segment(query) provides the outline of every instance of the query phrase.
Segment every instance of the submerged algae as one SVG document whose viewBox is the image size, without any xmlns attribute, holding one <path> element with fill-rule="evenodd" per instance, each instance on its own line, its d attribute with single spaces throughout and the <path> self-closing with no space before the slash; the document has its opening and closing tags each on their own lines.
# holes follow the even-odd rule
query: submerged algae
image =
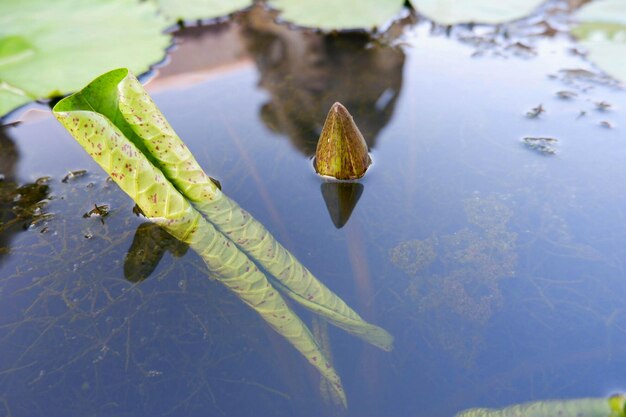
<svg viewBox="0 0 626 417">
<path fill-rule="evenodd" d="M 512 214 L 505 196 L 493 194 L 486 196 L 475 195 L 465 200 L 464 211 L 471 228 L 463 228 L 454 233 L 425 239 L 403 242 L 390 249 L 389 254 L 392 263 L 410 276 L 404 295 L 413 309 L 426 324 L 430 317 L 447 317 L 446 321 L 455 328 L 448 331 L 438 331 L 434 336 L 444 349 L 463 362 L 471 363 L 473 357 L 480 348 L 482 328 L 503 303 L 499 282 L 514 275 L 517 261 L 516 248 L 517 233 L 509 231 L 507 226 Z"/>
<path fill-rule="evenodd" d="M 198 278 L 206 275 L 206 268 L 198 257 L 186 256 L 173 262 L 165 255 L 159 266 L 138 286 L 124 280 L 124 271 L 136 277 L 141 272 L 121 263 L 141 220 L 132 217 L 131 202 L 102 176 L 94 175 L 89 182 L 63 184 L 56 180 L 50 182 L 56 216 L 47 223 L 48 233 L 40 233 L 41 227 L 21 233 L 12 246 L 10 258 L 12 268 L 5 268 L 0 276 L 0 298 L 16 308 L 4 309 L 0 322 L 0 387 L 8 410 L 15 416 L 34 407 L 40 409 L 52 403 L 80 414 L 89 414 L 95 405 L 105 404 L 113 412 L 158 415 L 165 409 L 184 409 L 192 399 L 203 404 L 204 412 L 219 413 L 221 408 L 246 407 L 231 397 L 233 386 L 239 391 L 254 389 L 269 404 L 284 403 L 286 395 L 291 395 L 287 381 L 277 370 L 278 361 L 268 347 L 268 337 L 261 322 L 240 306 L 240 302 L 214 281 Z M 106 200 L 114 209 L 104 226 L 96 219 L 82 219 L 85 202 L 95 198 Z M 133 404 L 111 404 L 111 397 L 133 396 Z M 272 378 L 259 376 L 259 367 Z M 241 366 L 250 362 L 259 363 L 255 367 Z M 170 395 L 163 396 L 164 386 Z M 185 352 L 181 355 L 168 354 L 174 352 Z"/>
</svg>

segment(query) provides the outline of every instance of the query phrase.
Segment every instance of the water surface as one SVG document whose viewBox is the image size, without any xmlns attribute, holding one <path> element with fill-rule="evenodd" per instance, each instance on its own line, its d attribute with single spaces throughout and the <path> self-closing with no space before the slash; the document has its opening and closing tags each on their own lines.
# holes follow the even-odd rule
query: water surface
<svg viewBox="0 0 626 417">
<path fill-rule="evenodd" d="M 182 32 L 182 45 L 150 87 L 157 104 L 209 174 L 220 180 L 224 191 L 259 220 L 316 275 L 365 318 L 389 330 L 397 338 L 393 352 L 383 352 L 333 327 L 328 328 L 334 365 L 342 377 L 350 406 L 344 412 L 323 399 L 316 372 L 257 316 L 217 282 L 211 281 L 197 256 L 148 226 L 132 212 L 133 204 L 50 116 L 0 130 L 0 217 L 5 225 L 0 230 L 0 415 L 161 416 L 450 416 L 469 407 L 497 407 L 525 401 L 608 395 L 626 388 L 623 375 L 626 364 L 625 256 L 626 228 L 626 151 L 624 129 L 625 92 L 569 68 L 598 72 L 570 49 L 574 46 L 565 35 L 530 37 L 531 52 L 502 45 L 485 49 L 461 27 L 449 35 L 424 21 L 410 30 L 406 39 L 373 44 L 357 35 L 324 37 L 244 18 L 244 22 Z M 356 204 L 349 217 L 332 220 L 324 198 L 342 191 L 314 175 L 310 159 L 328 107 L 339 100 L 351 111 L 370 145 L 374 165 L 351 195 Z M 158 253 L 140 279 L 123 267 L 131 248 L 143 245 Z M 525 145 L 524 137 L 555 137 L 553 155 Z M 96 205 L 109 205 L 107 217 L 83 217 Z M 214 44 L 230 48 L 218 60 L 207 55 Z M 525 114 L 541 104 L 546 111 L 533 119 Z M 70 171 L 81 169 L 87 174 L 62 181 Z M 573 99 L 558 98 L 558 91 L 575 91 Z M 307 323 L 314 319 L 310 313 L 295 307 Z M 607 111 L 597 107 L 602 100 L 612 105 Z"/>
</svg>

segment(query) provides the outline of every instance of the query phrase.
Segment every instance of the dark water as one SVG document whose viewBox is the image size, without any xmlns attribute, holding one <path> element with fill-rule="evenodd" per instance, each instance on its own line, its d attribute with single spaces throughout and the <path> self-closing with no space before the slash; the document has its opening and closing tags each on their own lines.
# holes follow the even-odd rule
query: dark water
<svg viewBox="0 0 626 417">
<path fill-rule="evenodd" d="M 335 328 L 329 328 L 332 357 L 345 386 L 350 408 L 344 412 L 323 400 L 316 372 L 292 348 L 219 283 L 210 280 L 199 258 L 131 213 L 133 204 L 105 175 L 50 116 L 0 130 L 0 219 L 0 416 L 337 416 L 449 416 L 470 407 L 494 407 L 535 400 L 603 396 L 626 389 L 626 149 L 624 92 L 579 71 L 566 73 L 562 69 L 596 70 L 569 50 L 574 46 L 565 35 L 527 37 L 532 50 L 505 43 L 487 48 L 467 39 L 470 29 L 457 28 L 450 36 L 424 22 L 395 46 L 372 44 L 356 35 L 323 38 L 252 20 L 242 29 L 234 25 L 185 32 L 183 45 L 151 87 L 156 102 L 207 172 L 221 181 L 224 191 L 269 228 L 300 260 L 365 318 L 387 329 L 397 338 L 393 352 L 382 352 Z M 374 165 L 357 188 L 346 190 L 324 182 L 314 174 L 310 159 L 328 107 L 337 99 L 349 108 L 370 144 Z M 236 52 L 219 62 L 185 62 L 184 46 L 217 39 Z M 152 247 L 151 264 L 139 272 L 124 266 L 130 248 Z M 553 137 L 554 155 L 526 146 L 523 137 Z M 106 217 L 82 217 L 96 205 L 109 205 Z M 332 220 L 324 197 L 345 210 Z M 525 115 L 540 104 L 547 110 L 534 119 Z M 80 168 L 88 173 L 62 182 L 67 173 Z M 555 94 L 564 90 L 578 93 L 568 101 Z M 613 106 L 602 112 L 595 103 L 602 100 Z M 295 307 L 308 323 L 312 314 Z"/>
</svg>

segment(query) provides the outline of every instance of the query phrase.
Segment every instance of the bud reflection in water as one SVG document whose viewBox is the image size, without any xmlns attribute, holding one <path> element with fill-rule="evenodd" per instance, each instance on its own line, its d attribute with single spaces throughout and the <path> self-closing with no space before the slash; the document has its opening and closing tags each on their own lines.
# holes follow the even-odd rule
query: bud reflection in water
<svg viewBox="0 0 626 417">
<path fill-rule="evenodd" d="M 249 52 L 255 61 L 260 73 L 260 86 L 269 92 L 271 98 L 261 109 L 261 119 L 273 131 L 287 135 L 297 149 L 309 157 L 313 155 L 328 110 L 337 100 L 349 109 L 370 148 L 374 147 L 379 133 L 391 119 L 402 85 L 402 71 L 406 55 L 398 48 L 374 43 L 369 35 L 357 33 L 330 34 L 326 35 L 309 31 L 295 31 L 284 25 L 277 25 L 268 11 L 256 7 L 246 16 L 243 36 Z"/>
</svg>

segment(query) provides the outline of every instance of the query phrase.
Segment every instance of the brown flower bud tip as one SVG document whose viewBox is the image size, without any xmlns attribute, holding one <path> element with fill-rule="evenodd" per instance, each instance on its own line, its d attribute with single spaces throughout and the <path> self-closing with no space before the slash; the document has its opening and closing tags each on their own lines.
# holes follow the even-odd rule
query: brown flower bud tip
<svg viewBox="0 0 626 417">
<path fill-rule="evenodd" d="M 337 101 L 331 108 L 324 124 L 316 150 L 315 163 L 315 168 L 318 174 L 335 178 L 341 180 L 354 180 L 362 177 L 371 163 L 366 142 L 347 109 Z"/>
</svg>

